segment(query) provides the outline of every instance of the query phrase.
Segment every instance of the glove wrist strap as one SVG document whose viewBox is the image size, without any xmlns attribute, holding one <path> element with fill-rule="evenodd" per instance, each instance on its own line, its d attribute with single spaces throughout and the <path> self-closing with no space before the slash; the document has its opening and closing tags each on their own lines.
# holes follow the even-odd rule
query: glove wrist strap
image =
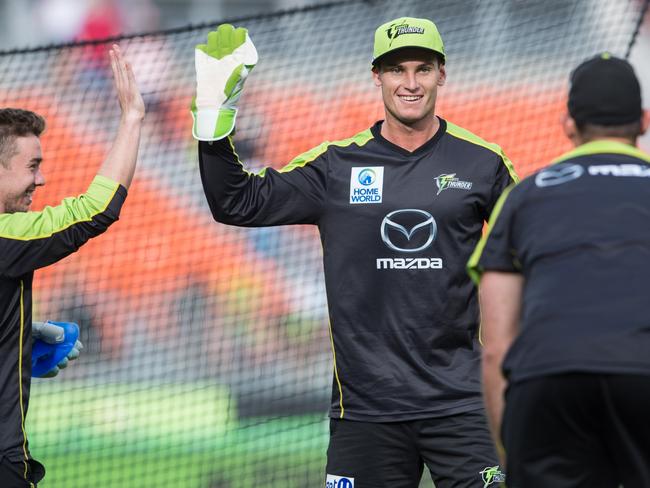
<svg viewBox="0 0 650 488">
<path fill-rule="evenodd" d="M 194 120 L 193 129 L 193 137 L 202 141 L 216 141 L 224 138 L 233 132 L 237 113 L 237 108 L 232 108 L 223 107 L 219 108 L 200 108 L 192 112 Z"/>
</svg>

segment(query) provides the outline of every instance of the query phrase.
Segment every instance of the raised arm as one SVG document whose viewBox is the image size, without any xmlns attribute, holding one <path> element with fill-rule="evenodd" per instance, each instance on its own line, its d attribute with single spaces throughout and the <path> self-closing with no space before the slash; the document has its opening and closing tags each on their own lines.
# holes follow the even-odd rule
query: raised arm
<svg viewBox="0 0 650 488">
<path fill-rule="evenodd" d="M 119 127 L 114 143 L 96 176 L 85 193 L 76 197 L 66 198 L 59 206 L 47 207 L 38 212 L 0 213 L 0 276 L 16 277 L 51 264 L 74 252 L 89 239 L 102 233 L 117 220 L 135 169 L 142 122 L 144 115 L 144 104 L 130 66 L 123 58 L 118 46 L 114 45 L 110 54 L 117 95 L 122 111 Z"/>
<path fill-rule="evenodd" d="M 115 88 L 122 113 L 117 133 L 112 147 L 99 170 L 98 174 L 115 181 L 128 189 L 131 183 L 135 169 L 138 151 L 142 123 L 145 113 L 145 106 L 141 95 L 138 89 L 132 67 L 124 58 L 119 47 L 115 43 L 109 53 Z"/>
<path fill-rule="evenodd" d="M 192 102 L 191 109 L 194 123 L 192 133 L 198 141 L 200 172 L 205 193 L 214 218 L 221 223 L 244 226 L 263 226 L 302 223 L 317 223 L 322 213 L 326 196 L 327 173 L 326 144 L 296 158 L 287 166 L 279 171 L 268 168 L 257 174 L 248 173 L 236 154 L 232 137 L 238 110 L 236 105 L 242 92 L 245 80 L 257 62 L 258 55 L 246 29 L 224 24 L 207 35 L 207 43 L 197 45 L 195 50 L 196 96 Z"/>
<path fill-rule="evenodd" d="M 299 156 L 281 170 L 266 168 L 257 174 L 247 172 L 235 152 L 232 137 L 210 143 L 199 142 L 199 160 L 202 183 L 213 217 L 219 222 L 232 225 L 245 226 L 266 226 L 292 224 L 317 224 L 324 212 L 327 196 L 327 144 L 323 144 L 312 150 Z"/>
</svg>

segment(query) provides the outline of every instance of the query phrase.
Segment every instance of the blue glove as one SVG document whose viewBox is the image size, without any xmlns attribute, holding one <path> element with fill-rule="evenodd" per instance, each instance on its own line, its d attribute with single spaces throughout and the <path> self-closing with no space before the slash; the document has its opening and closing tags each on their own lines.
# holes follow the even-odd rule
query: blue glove
<svg viewBox="0 0 650 488">
<path fill-rule="evenodd" d="M 77 324 L 70 322 L 32 322 L 32 334 L 34 341 L 32 349 L 32 377 L 50 378 L 58 375 L 60 370 L 66 368 L 70 360 L 77 359 L 83 346 L 78 339 L 79 329 Z"/>
</svg>

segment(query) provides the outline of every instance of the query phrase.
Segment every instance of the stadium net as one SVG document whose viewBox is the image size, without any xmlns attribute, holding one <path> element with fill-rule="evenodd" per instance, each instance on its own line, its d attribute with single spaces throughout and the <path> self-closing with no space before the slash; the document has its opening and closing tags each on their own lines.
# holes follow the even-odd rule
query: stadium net
<svg viewBox="0 0 650 488">
<path fill-rule="evenodd" d="M 213 223 L 201 187 L 188 107 L 194 90 L 193 49 L 220 20 L 206 25 L 119 38 L 145 94 L 148 111 L 142 139 L 139 168 L 120 221 L 103 236 L 60 263 L 37 272 L 35 280 L 35 318 L 79 322 L 85 347 L 81 359 L 55 379 L 34 381 L 27 427 L 32 453 L 46 464 L 49 473 L 40 487 L 137 487 L 306 488 L 323 486 L 332 367 L 320 244 L 315 228 L 304 226 L 244 230 Z M 376 0 L 343 2 L 236 21 L 248 28 L 261 56 L 241 99 L 236 140 L 239 154 L 252 171 L 267 165 L 279 168 L 298 154 L 326 140 L 349 137 L 383 117 L 379 93 L 370 80 L 370 63 L 374 28 L 392 18 L 406 15 L 433 18 L 444 37 L 447 53 L 447 85 L 440 91 L 437 109 L 442 116 L 502 146 L 523 176 L 570 148 L 559 127 L 570 68 L 603 49 L 624 57 L 633 43 L 645 4 L 634 0 L 477 1 L 473 0 Z M 120 116 L 105 58 L 109 41 L 0 52 L 0 106 L 28 108 L 46 116 L 49 125 L 43 139 L 47 185 L 36 193 L 35 209 L 84 191 L 107 151 Z"/>
</svg>

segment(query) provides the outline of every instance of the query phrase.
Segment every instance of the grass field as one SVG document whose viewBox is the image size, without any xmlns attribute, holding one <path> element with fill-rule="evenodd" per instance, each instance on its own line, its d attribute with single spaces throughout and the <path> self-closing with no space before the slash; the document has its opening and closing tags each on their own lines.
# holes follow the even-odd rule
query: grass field
<svg viewBox="0 0 650 488">
<path fill-rule="evenodd" d="M 158 385 L 120 384 L 93 386 L 80 383 L 36 382 L 33 389 L 27 427 L 33 456 L 45 464 L 48 473 L 38 488 L 114 488 L 259 488 L 309 488 L 323 486 L 329 423 L 323 414 L 270 418 L 237 419 L 235 404 L 226 387 L 208 384 Z M 423 481 L 421 488 L 433 488 L 431 481 Z"/>
<path fill-rule="evenodd" d="M 301 417 L 278 420 L 258 419 L 240 425 L 237 429 L 210 442 L 200 441 L 194 445 L 176 446 L 162 441 L 133 445 L 122 442 L 118 438 L 98 437 L 89 442 L 69 442 L 58 448 L 54 446 L 44 449 L 33 443 L 33 454 L 47 466 L 48 472 L 46 479 L 38 487 L 111 487 L 136 488 L 153 486 L 175 488 L 186 487 L 216 488 L 291 487 L 300 488 L 321 486 L 324 475 L 324 458 L 327 439 L 324 434 L 322 417 Z"/>
<path fill-rule="evenodd" d="M 103 487 L 138 488 L 143 487 L 196 488 L 217 487 L 230 488 L 319 486 L 324 478 L 324 463 L 327 440 L 327 421 L 323 415 L 237 420 L 236 407 L 227 388 L 218 385 L 204 384 L 159 385 L 119 384 L 92 386 L 80 383 L 39 382 L 34 385 L 27 424 L 32 454 L 46 465 L 47 477 L 38 487 L 49 488 Z"/>
</svg>

